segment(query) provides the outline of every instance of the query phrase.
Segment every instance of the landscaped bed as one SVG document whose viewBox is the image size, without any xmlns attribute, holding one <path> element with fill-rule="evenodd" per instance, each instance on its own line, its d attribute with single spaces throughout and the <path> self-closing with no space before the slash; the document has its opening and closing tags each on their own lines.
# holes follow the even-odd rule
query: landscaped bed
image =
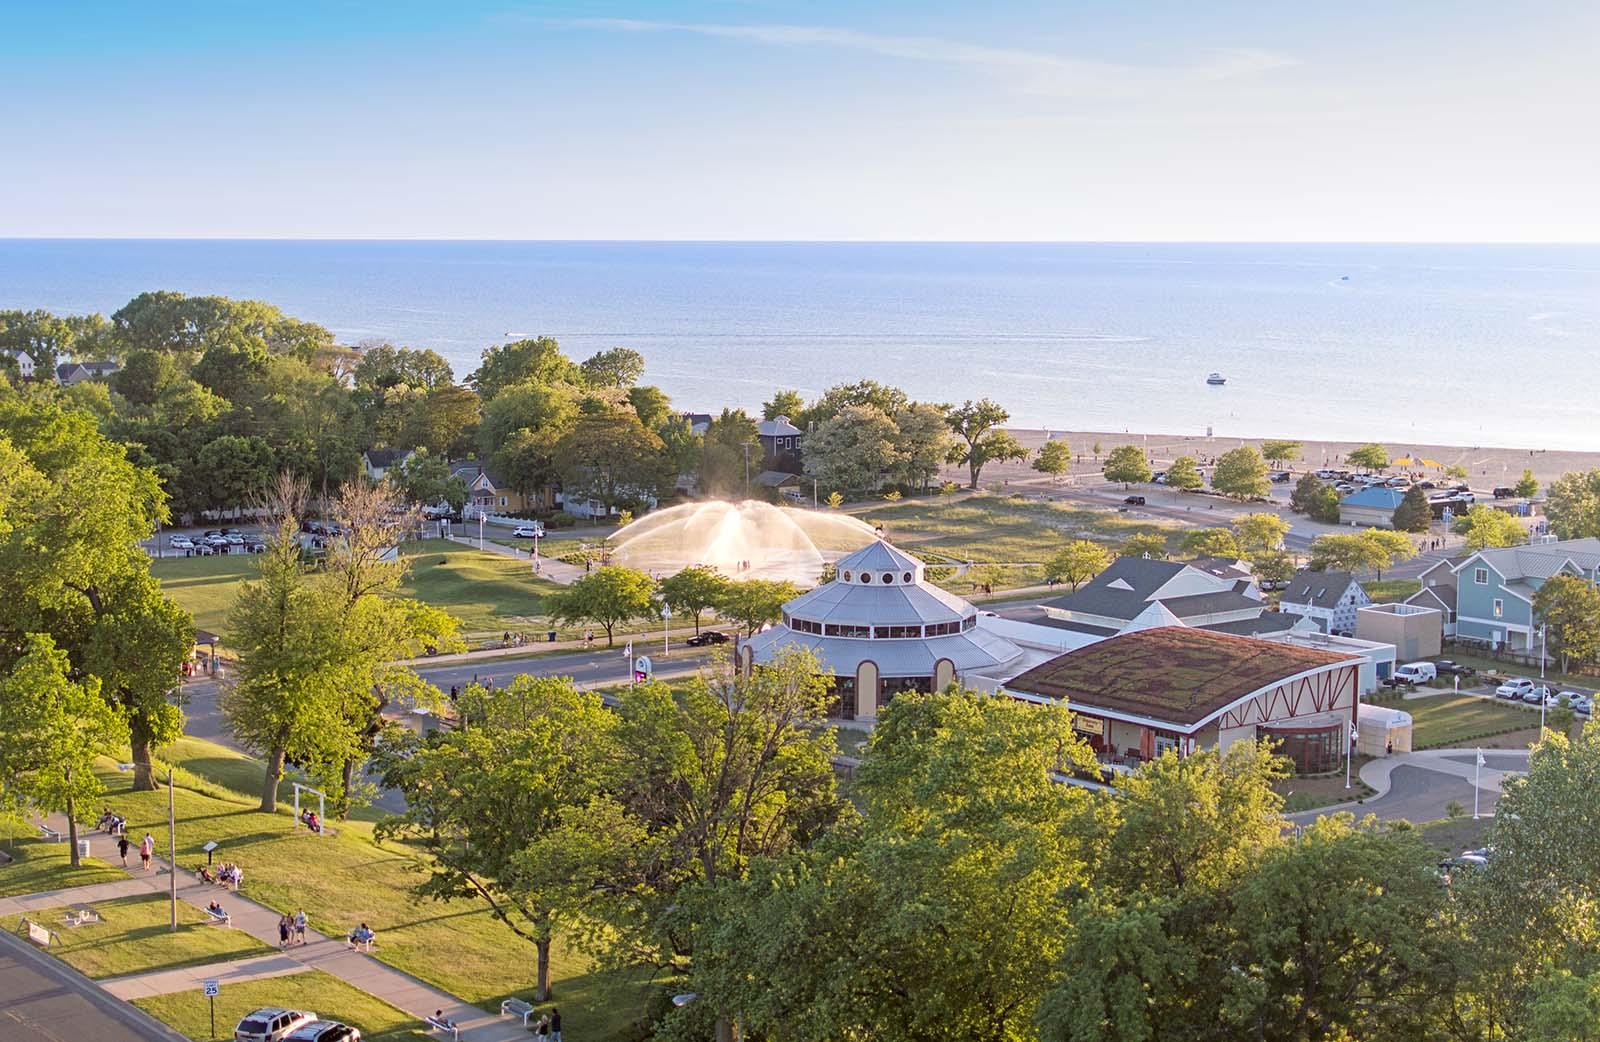
<svg viewBox="0 0 1600 1042">
<path fill-rule="evenodd" d="M 92 904 L 101 921 L 71 928 L 64 921 L 69 908 L 63 907 L 33 914 L 29 917 L 55 931 L 61 943 L 49 951 L 90 978 L 101 979 L 236 959 L 269 953 L 272 949 L 242 930 L 211 924 L 205 913 L 181 900 L 177 903 L 178 931 L 170 930 L 171 901 L 167 893 L 152 893 Z M 229 895 L 219 891 L 218 899 L 226 909 Z"/>
<path fill-rule="evenodd" d="M 211 1035 L 211 1003 L 198 989 L 134 1000 L 134 1004 L 195 1042 L 205 1042 L 214 1038 L 232 1039 L 234 1027 L 244 1015 L 260 1007 L 281 1007 L 311 1011 L 324 1018 L 337 1020 L 361 1029 L 364 1042 L 422 1042 L 430 1037 L 419 1022 L 394 1007 L 318 970 L 293 975 L 224 984 L 215 1001 L 216 1036 Z"/>
</svg>

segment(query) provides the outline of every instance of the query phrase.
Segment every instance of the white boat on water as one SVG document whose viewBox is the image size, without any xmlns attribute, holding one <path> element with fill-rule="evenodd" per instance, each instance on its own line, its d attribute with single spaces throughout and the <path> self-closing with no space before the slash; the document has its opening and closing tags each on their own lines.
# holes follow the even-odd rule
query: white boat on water
<svg viewBox="0 0 1600 1042">
<path fill-rule="evenodd" d="M 1220 386 L 1226 384 L 1226 378 L 1221 374 L 1217 372 L 1213 372 L 1207 377 L 1206 382 L 1211 385 L 1215 385 Z"/>
</svg>

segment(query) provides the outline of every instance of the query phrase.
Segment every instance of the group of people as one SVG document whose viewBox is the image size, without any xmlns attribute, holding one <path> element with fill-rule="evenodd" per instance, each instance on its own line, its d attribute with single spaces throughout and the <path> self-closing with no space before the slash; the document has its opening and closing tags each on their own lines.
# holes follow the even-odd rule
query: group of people
<svg viewBox="0 0 1600 1042">
<path fill-rule="evenodd" d="M 309 808 L 301 812 L 299 818 L 300 822 L 308 828 L 312 832 L 320 834 L 322 831 L 322 823 L 320 818 L 316 812 L 312 811 Z"/>
<path fill-rule="evenodd" d="M 126 819 L 115 813 L 107 806 L 97 824 L 97 828 L 110 835 L 121 836 L 125 833 L 126 825 Z"/>
<path fill-rule="evenodd" d="M 518 632 L 504 631 L 502 647 L 520 647 L 526 644 L 527 639 L 525 634 Z"/>
<path fill-rule="evenodd" d="M 228 920 L 228 915 L 219 902 L 212 900 L 207 906 L 206 910 L 214 919 L 221 920 Z"/>
<path fill-rule="evenodd" d="M 280 939 L 280 948 L 287 948 L 291 942 L 302 945 L 306 943 L 307 920 L 303 910 L 297 910 L 293 916 L 286 914 L 280 917 L 278 927 Z"/>
<path fill-rule="evenodd" d="M 198 877 L 203 882 L 224 886 L 237 891 L 242 883 L 242 870 L 233 862 L 224 862 L 214 874 L 204 865 L 198 867 Z"/>
<path fill-rule="evenodd" d="M 550 1012 L 542 1016 L 530 1029 L 537 1038 L 554 1042 L 562 1042 L 562 1019 L 558 1008 L 552 1008 Z"/>
<path fill-rule="evenodd" d="M 150 871 L 154 848 L 154 841 L 153 836 L 147 833 L 138 844 L 138 851 L 141 861 L 142 868 L 146 871 Z M 124 868 L 128 867 L 127 857 L 132 846 L 125 835 L 125 821 L 117 833 L 118 839 L 117 845 L 121 863 Z"/>
<path fill-rule="evenodd" d="M 369 948 L 375 941 L 375 932 L 363 921 L 356 929 L 352 930 L 347 939 L 348 947 L 353 949 L 364 946 Z"/>
</svg>

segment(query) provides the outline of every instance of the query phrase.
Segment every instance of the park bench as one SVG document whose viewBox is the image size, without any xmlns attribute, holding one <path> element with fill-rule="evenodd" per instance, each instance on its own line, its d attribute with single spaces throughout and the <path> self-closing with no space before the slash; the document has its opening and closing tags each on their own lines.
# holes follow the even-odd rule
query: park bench
<svg viewBox="0 0 1600 1042">
<path fill-rule="evenodd" d="M 215 911 L 208 908 L 206 911 L 210 924 L 219 924 L 231 928 L 231 914 L 224 911 L 219 914 Z"/>
<path fill-rule="evenodd" d="M 96 924 L 102 921 L 95 909 L 85 906 L 71 908 L 63 921 L 70 927 L 76 927 L 84 925 Z"/>
<path fill-rule="evenodd" d="M 455 1025 L 445 1020 L 436 1019 L 435 1017 L 430 1016 L 425 1018 L 425 1022 L 428 1026 L 430 1033 L 436 1031 L 449 1033 L 453 1039 L 459 1039 L 459 1028 Z"/>
<path fill-rule="evenodd" d="M 501 1006 L 502 1015 L 520 1016 L 524 1027 L 527 1027 L 529 1019 L 536 1011 L 534 1005 L 524 1000 L 513 998 L 509 998 L 502 1001 Z"/>
<path fill-rule="evenodd" d="M 350 949 L 360 951 L 371 954 L 376 942 L 375 936 L 362 939 L 357 939 L 353 933 L 347 936 L 347 944 Z"/>
<path fill-rule="evenodd" d="M 40 831 L 43 837 L 53 842 L 58 842 L 62 840 L 62 834 L 58 831 L 43 823 L 39 823 L 37 827 Z"/>
</svg>

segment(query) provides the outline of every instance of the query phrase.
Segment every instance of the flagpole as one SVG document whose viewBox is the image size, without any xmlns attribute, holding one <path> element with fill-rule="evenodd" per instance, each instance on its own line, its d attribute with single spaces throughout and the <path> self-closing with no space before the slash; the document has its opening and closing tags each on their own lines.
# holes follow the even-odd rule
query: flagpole
<svg viewBox="0 0 1600 1042">
<path fill-rule="evenodd" d="M 1354 724 L 1350 723 L 1348 732 L 1347 755 L 1346 789 L 1351 789 L 1351 767 L 1353 759 L 1353 753 L 1357 737 L 1357 732 Z"/>
<path fill-rule="evenodd" d="M 1476 750 L 1475 765 L 1474 792 L 1474 820 L 1480 818 L 1479 807 L 1479 800 L 1481 768 L 1483 761 L 1481 747 Z"/>
</svg>

